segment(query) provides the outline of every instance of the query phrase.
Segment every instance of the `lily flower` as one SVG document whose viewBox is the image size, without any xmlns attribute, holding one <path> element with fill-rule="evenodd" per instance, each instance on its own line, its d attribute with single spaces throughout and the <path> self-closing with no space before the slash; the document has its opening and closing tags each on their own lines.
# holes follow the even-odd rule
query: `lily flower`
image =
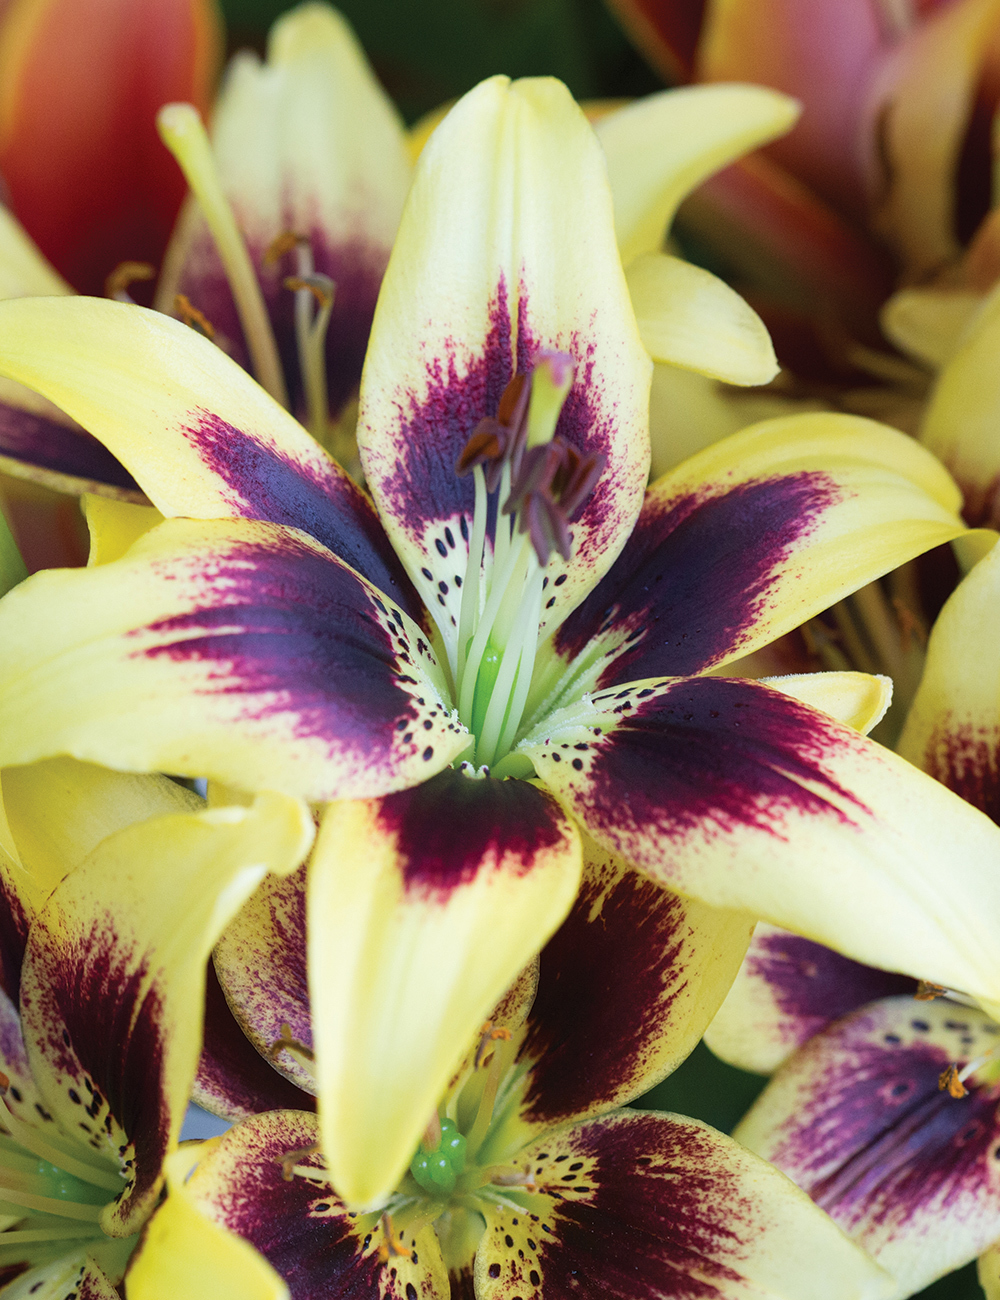
<svg viewBox="0 0 1000 1300">
<path fill-rule="evenodd" d="M 739 1139 L 784 1170 L 897 1279 L 896 1295 L 905 1296 L 979 1256 L 984 1285 L 995 1277 L 1000 1214 L 993 1190 L 1000 1125 L 1000 1010 L 993 1001 L 973 1006 L 962 990 L 921 983 L 849 961 L 819 945 L 770 927 L 758 927 L 743 967 L 706 1037 L 713 1050 L 733 1063 L 765 1073 L 778 1072 L 735 1132 Z M 971 570 L 945 605 L 931 634 L 925 672 L 900 742 L 901 752 L 992 818 L 999 816 L 1000 703 L 995 642 L 1000 576 L 1000 549 L 995 548 Z"/>
<path fill-rule="evenodd" d="M 996 826 L 949 791 L 829 715 L 868 726 L 886 706 L 885 685 L 860 676 L 788 680 L 774 687 L 713 675 L 890 567 L 961 533 L 957 491 L 931 456 L 909 439 L 867 421 L 824 415 L 760 425 L 691 459 L 646 492 L 649 359 L 640 340 L 618 253 L 604 159 L 590 126 L 559 82 L 491 79 L 462 99 L 423 151 L 380 297 L 362 385 L 359 445 L 378 511 L 294 420 L 205 338 L 157 313 L 108 301 L 23 299 L 0 304 L 0 369 L 53 399 L 120 457 L 159 511 L 116 533 L 120 507 L 108 500 L 92 518 L 98 564 L 33 576 L 0 604 L 0 765 L 22 764 L 59 752 L 128 769 L 205 776 L 240 790 L 274 789 L 327 806 L 310 868 L 311 970 L 323 1151 L 341 1197 L 369 1205 L 396 1186 L 467 1042 L 513 978 L 563 919 L 579 887 L 581 828 L 666 887 L 804 931 L 861 959 L 919 972 L 986 998 L 1000 994 L 994 939 Z M 946 895 L 964 918 L 961 935 L 938 918 L 943 860 L 951 864 Z M 587 196 L 566 213 L 566 194 Z"/>
<path fill-rule="evenodd" d="M 128 1300 L 157 1300 L 159 1272 L 173 1260 L 187 1261 L 180 1291 L 194 1300 L 209 1296 L 200 1269 L 208 1255 L 191 1236 L 205 1220 L 237 1234 L 261 1252 L 294 1297 L 393 1294 L 539 1297 L 581 1285 L 617 1296 L 678 1294 L 696 1283 L 728 1296 L 762 1289 L 783 1296 L 879 1296 L 887 1283 L 881 1272 L 790 1184 L 731 1140 L 691 1119 L 622 1108 L 664 1076 L 688 1053 L 728 984 L 748 937 L 748 918 L 670 895 L 588 841 L 583 885 L 571 912 L 540 955 L 495 1008 L 456 1070 L 400 1183 L 383 1202 L 360 1212 L 339 1197 L 318 1146 L 316 1117 L 292 1109 L 252 1116 L 205 1150 L 184 1186 L 183 1222 L 168 1198 L 127 1278 Z M 255 895 L 253 918 L 239 917 L 221 964 L 242 988 L 241 1009 L 258 1035 L 292 1003 L 288 974 L 305 956 L 305 927 L 290 925 L 292 877 L 275 885 L 270 926 Z M 273 1055 L 311 1068 L 306 1045 L 291 1040 L 287 1028 Z"/>
<path fill-rule="evenodd" d="M 312 821 L 302 803 L 279 795 L 261 795 L 251 807 L 204 810 L 202 800 L 163 777 L 124 775 L 63 758 L 5 773 L 0 874 L 4 899 L 0 1009 L 0 1086 L 3 1102 L 0 1148 L 0 1278 L 17 1283 L 11 1294 L 61 1298 L 67 1289 L 110 1300 L 163 1185 L 162 1164 L 176 1148 L 199 1053 L 206 960 L 222 928 L 269 871 L 293 871 L 312 840 Z"/>
</svg>

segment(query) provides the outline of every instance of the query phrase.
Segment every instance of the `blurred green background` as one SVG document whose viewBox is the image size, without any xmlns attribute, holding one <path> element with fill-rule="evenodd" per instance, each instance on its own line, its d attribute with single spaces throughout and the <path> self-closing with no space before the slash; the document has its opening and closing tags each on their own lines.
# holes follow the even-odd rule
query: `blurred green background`
<svg viewBox="0 0 1000 1300">
<path fill-rule="evenodd" d="M 339 0 L 338 7 L 353 25 L 377 73 L 408 122 L 465 92 L 484 77 L 500 72 L 513 76 L 551 74 L 563 79 L 578 99 L 634 96 L 662 88 L 662 83 L 634 51 L 601 0 Z M 731 1130 L 761 1089 L 765 1080 L 722 1064 L 700 1045 L 685 1064 L 637 1105 L 695 1116 L 726 1132 Z M 270 22 L 293 5 L 277 0 L 220 0 L 228 28 L 230 51 L 249 45 L 262 52 Z M 983 1300 L 973 1263 L 924 1291 L 925 1300 Z"/>
</svg>

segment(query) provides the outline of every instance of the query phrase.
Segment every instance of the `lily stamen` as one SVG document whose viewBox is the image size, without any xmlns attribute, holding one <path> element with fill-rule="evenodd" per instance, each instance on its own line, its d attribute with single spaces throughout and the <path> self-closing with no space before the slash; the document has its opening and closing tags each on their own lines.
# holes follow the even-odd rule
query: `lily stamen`
<svg viewBox="0 0 1000 1300">
<path fill-rule="evenodd" d="M 412 1262 L 413 1251 L 404 1245 L 401 1237 L 397 1236 L 393 1226 L 392 1217 L 388 1212 L 384 1212 L 381 1217 L 383 1237 L 378 1249 L 379 1261 L 384 1264 L 392 1257 L 402 1257 Z"/>
<path fill-rule="evenodd" d="M 279 1161 L 281 1168 L 282 1181 L 291 1182 L 294 1176 L 317 1177 L 321 1172 L 309 1166 L 299 1167 L 299 1162 L 302 1158 L 316 1153 L 319 1149 L 318 1143 L 313 1143 L 306 1147 L 294 1150 L 285 1154 Z"/>
<path fill-rule="evenodd" d="M 134 303 L 135 299 L 126 291 L 132 283 L 149 281 L 155 278 L 157 269 L 150 263 L 126 260 L 118 264 L 105 279 L 105 296 L 113 300 L 126 303 Z"/>
<path fill-rule="evenodd" d="M 329 276 L 316 272 L 311 244 L 306 236 L 285 232 L 273 241 L 264 260 L 274 262 L 294 251 L 296 259 L 296 274 L 283 278 L 284 287 L 295 292 L 295 323 L 298 357 L 306 405 L 306 424 L 316 440 L 329 449 L 330 434 L 326 358 L 326 336 L 335 296 L 335 284 Z"/>
<path fill-rule="evenodd" d="M 161 137 L 181 167 L 205 219 L 226 272 L 257 380 L 282 406 L 288 407 L 288 397 L 277 346 L 258 280 L 231 207 L 224 192 L 208 137 L 197 110 L 191 104 L 177 103 L 163 106 L 157 116 L 157 125 Z"/>
<path fill-rule="evenodd" d="M 966 1095 L 968 1090 L 964 1086 L 957 1065 L 951 1064 L 940 1075 L 938 1079 L 938 1090 L 943 1091 L 947 1090 L 950 1096 L 956 1099 L 960 1099 Z"/>
<path fill-rule="evenodd" d="M 284 1022 L 280 1025 L 279 1036 L 270 1046 L 268 1050 L 268 1057 L 271 1061 L 275 1060 L 280 1051 L 285 1050 L 309 1063 L 315 1062 L 315 1055 L 313 1049 L 292 1036 L 290 1025 Z"/>
<path fill-rule="evenodd" d="M 205 315 L 191 303 L 187 296 L 183 294 L 177 294 L 174 301 L 175 309 L 183 323 L 194 329 L 213 342 L 215 337 L 215 331 L 214 327 Z"/>
<path fill-rule="evenodd" d="M 533 1192 L 537 1190 L 536 1180 L 531 1170 L 523 1171 L 501 1167 L 497 1167 L 488 1171 L 489 1182 L 502 1187 L 522 1187 L 528 1191 Z"/>
<path fill-rule="evenodd" d="M 914 994 L 915 1000 L 929 1002 L 945 995 L 946 991 L 945 987 L 925 980 L 919 980 L 917 989 Z"/>
<path fill-rule="evenodd" d="M 480 1032 L 480 1039 L 474 1061 L 474 1069 L 482 1068 L 487 1063 L 486 1054 L 487 1048 L 497 1041 L 510 1041 L 512 1036 L 511 1031 L 505 1027 L 494 1027 L 492 1021 L 487 1020 Z"/>
</svg>

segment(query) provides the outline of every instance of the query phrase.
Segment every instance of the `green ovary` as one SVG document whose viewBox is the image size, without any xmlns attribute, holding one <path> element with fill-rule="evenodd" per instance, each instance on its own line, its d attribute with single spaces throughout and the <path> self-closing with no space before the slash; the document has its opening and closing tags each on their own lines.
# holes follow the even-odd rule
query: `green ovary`
<svg viewBox="0 0 1000 1300">
<path fill-rule="evenodd" d="M 455 1188 L 458 1178 L 465 1171 L 466 1139 L 459 1131 L 454 1121 L 444 1117 L 440 1122 L 441 1136 L 439 1144 L 433 1151 L 419 1150 L 410 1165 L 410 1172 L 421 1188 L 430 1193 L 449 1195 Z"/>
</svg>

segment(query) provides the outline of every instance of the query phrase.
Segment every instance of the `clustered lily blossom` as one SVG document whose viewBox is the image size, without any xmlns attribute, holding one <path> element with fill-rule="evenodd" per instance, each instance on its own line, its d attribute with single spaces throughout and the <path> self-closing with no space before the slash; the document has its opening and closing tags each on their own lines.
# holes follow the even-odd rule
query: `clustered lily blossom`
<svg viewBox="0 0 1000 1300">
<path fill-rule="evenodd" d="M 721 280 L 659 250 L 680 198 L 710 172 L 794 122 L 790 101 L 754 87 L 690 87 L 588 121 L 558 81 L 488 79 L 446 114 L 411 169 L 404 133 L 341 19 L 315 3 L 281 20 L 264 63 L 240 60 L 223 90 L 210 141 L 189 104 L 164 107 L 158 126 L 192 185 L 151 312 L 128 301 L 129 269 L 111 280 L 108 300 L 74 297 L 10 221 L 0 231 L 21 284 L 0 307 L 0 357 L 9 465 L 82 489 L 92 545 L 88 568 L 38 572 L 0 601 L 0 848 L 9 915 L 2 1050 L 9 1137 L 0 1150 L 9 1213 L 0 1236 L 9 1294 L 110 1296 L 123 1279 L 129 1297 L 335 1295 L 530 1297 L 585 1284 L 625 1297 L 689 1290 L 857 1297 L 906 1295 L 928 1269 L 860 1232 L 851 1244 L 836 1192 L 803 1194 L 760 1158 L 694 1121 L 623 1109 L 685 1058 L 724 999 L 759 919 L 796 944 L 916 978 L 975 1004 L 963 1032 L 988 1038 L 1000 1002 L 998 825 L 910 746 L 929 774 L 866 738 L 890 699 L 886 680 L 851 671 L 749 680 L 750 657 L 865 583 L 951 540 L 982 554 L 991 539 L 966 531 L 959 488 L 921 444 L 874 421 L 820 411 L 767 420 L 708 447 L 647 486 L 652 361 L 750 385 L 775 373 L 762 322 Z M 178 1149 L 181 1116 L 189 1092 L 238 1124 L 217 1142 Z M 740 1137 L 799 1178 L 793 1159 L 756 1134 L 751 1115 Z M 364 131 L 344 137 L 345 104 L 363 105 Z M 953 1033 L 935 1002 L 931 1057 Z M 955 1092 L 982 1067 L 971 1058 L 950 1075 Z M 207 783 L 208 808 L 176 780 Z"/>
</svg>

